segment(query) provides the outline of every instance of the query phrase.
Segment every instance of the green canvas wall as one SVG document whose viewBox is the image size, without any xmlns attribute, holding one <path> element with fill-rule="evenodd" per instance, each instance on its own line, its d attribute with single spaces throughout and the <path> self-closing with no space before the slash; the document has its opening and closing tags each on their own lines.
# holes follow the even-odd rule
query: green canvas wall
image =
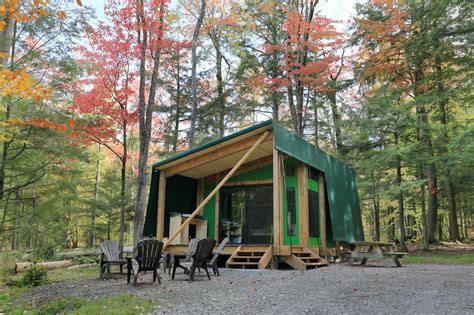
<svg viewBox="0 0 474 315">
<path fill-rule="evenodd" d="M 349 241 L 364 240 L 364 238 L 356 180 L 355 172 L 347 165 L 315 147 L 297 135 L 289 131 L 278 123 L 273 122 L 275 148 L 279 151 L 284 153 L 325 173 L 326 190 L 330 219 L 330 223 L 328 226 L 328 239 L 338 241 Z"/>
</svg>

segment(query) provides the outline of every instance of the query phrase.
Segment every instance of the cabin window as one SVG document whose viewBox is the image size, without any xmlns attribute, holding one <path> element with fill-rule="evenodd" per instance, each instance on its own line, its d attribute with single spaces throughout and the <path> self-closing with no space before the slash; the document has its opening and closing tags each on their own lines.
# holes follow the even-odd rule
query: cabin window
<svg viewBox="0 0 474 315">
<path fill-rule="evenodd" d="M 289 187 L 286 192 L 287 202 L 287 210 L 288 222 L 287 229 L 288 227 L 287 233 L 290 237 L 296 235 L 296 195 L 295 188 L 291 187 Z"/>
<path fill-rule="evenodd" d="M 312 237 L 319 237 L 320 233 L 319 232 L 319 193 L 311 190 L 308 190 L 309 212 L 309 236 Z"/>
<path fill-rule="evenodd" d="M 259 186 L 225 187 L 221 189 L 220 202 L 220 221 L 219 228 L 220 232 L 219 239 L 223 239 L 225 237 L 229 237 L 229 243 L 234 244 L 269 244 L 272 242 L 273 226 L 273 190 L 272 185 L 263 185 Z"/>
</svg>

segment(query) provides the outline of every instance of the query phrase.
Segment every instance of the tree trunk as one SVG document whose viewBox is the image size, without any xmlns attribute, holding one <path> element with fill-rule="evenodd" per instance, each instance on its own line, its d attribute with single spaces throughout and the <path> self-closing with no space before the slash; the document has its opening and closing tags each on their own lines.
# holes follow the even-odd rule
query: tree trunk
<svg viewBox="0 0 474 315">
<path fill-rule="evenodd" d="M 225 107 L 224 86 L 222 76 L 222 63 L 223 57 L 221 53 L 220 48 L 216 42 L 216 73 L 218 102 L 219 110 L 218 108 L 219 114 L 219 136 L 223 138 L 225 131 Z"/>
<path fill-rule="evenodd" d="M 403 252 L 407 252 L 407 249 L 405 239 L 406 235 L 404 217 L 404 199 L 403 194 L 401 191 L 402 176 L 401 167 L 401 158 L 397 153 L 396 160 L 396 182 L 399 190 L 398 194 L 399 216 L 399 225 L 400 241 L 399 239 L 400 245 L 400 250 Z M 398 147 L 398 134 L 399 133 L 395 132 L 395 146 Z"/>
<path fill-rule="evenodd" d="M 443 239 L 443 227 L 444 219 L 443 215 L 439 215 L 438 222 L 438 227 L 437 225 L 438 231 L 438 237 L 439 241 L 442 241 Z"/>
<path fill-rule="evenodd" d="M 192 57 L 191 61 L 192 65 L 192 72 L 191 76 L 192 82 L 192 111 L 190 119 L 190 129 L 188 139 L 188 147 L 193 149 L 195 140 L 195 132 L 197 117 L 197 109 L 198 105 L 197 94 L 197 86 L 198 82 L 197 73 L 197 47 L 199 36 L 201 26 L 204 18 L 206 5 L 206 0 L 201 0 L 201 5 L 200 12 L 194 31 L 192 41 Z"/>
<path fill-rule="evenodd" d="M 390 218 L 388 224 L 388 238 L 391 242 L 392 241 L 395 239 L 395 227 L 393 218 Z M 393 214 L 394 210 L 392 206 L 389 206 L 388 209 L 388 215 L 390 216 Z"/>
<path fill-rule="evenodd" d="M 95 246 L 96 242 L 96 214 L 98 206 L 99 185 L 100 177 L 100 161 L 101 157 L 100 156 L 101 146 L 99 143 L 98 148 L 98 156 L 96 164 L 96 169 L 95 180 L 94 189 L 93 202 L 93 206 L 91 216 L 91 229 L 89 242 L 89 246 L 91 247 Z"/>
<path fill-rule="evenodd" d="M 13 212 L 13 228 L 12 232 L 11 249 L 14 251 L 18 249 L 18 227 L 19 229 L 18 222 L 18 212 L 20 208 L 22 208 L 23 203 L 21 199 L 20 193 L 20 189 L 15 192 L 15 206 Z"/>
<path fill-rule="evenodd" d="M 421 152 L 428 154 L 429 161 L 423 164 L 428 181 L 428 203 L 427 226 L 427 233 L 426 233 L 429 243 L 435 242 L 435 235 L 437 223 L 438 211 L 438 190 L 436 166 L 433 161 L 434 159 L 434 154 L 430 128 L 428 120 L 428 113 L 425 104 L 423 104 L 423 100 L 419 100 L 416 104 L 416 108 L 417 126 L 421 148 Z M 414 91 L 415 100 L 420 99 L 420 95 L 423 95 L 423 73 L 421 63 L 418 62 L 415 69 L 414 78 L 415 76 L 414 82 L 415 86 Z"/>
<path fill-rule="evenodd" d="M 124 122 L 122 130 L 123 136 L 122 140 L 123 146 L 123 151 L 121 161 L 121 181 L 120 204 L 120 222 L 119 245 L 119 252 L 123 252 L 124 241 L 125 223 L 125 211 L 126 199 L 125 201 L 126 195 L 126 176 L 127 154 L 127 124 Z"/>
<path fill-rule="evenodd" d="M 4 28 L 0 32 L 0 68 L 7 68 L 9 59 L 10 59 L 12 46 L 13 46 L 14 36 L 15 25 L 16 23 L 14 19 L 10 18 L 7 10 L 6 16 L 4 16 L 2 20 L 5 24 Z M 0 3 L 4 3 L 1 0 Z"/>
<path fill-rule="evenodd" d="M 374 195 L 373 201 L 374 211 L 374 216 L 375 234 L 375 239 L 376 241 L 380 241 L 380 207 L 378 197 L 377 199 Z"/>
<path fill-rule="evenodd" d="M 290 109 L 291 119 L 292 117 L 292 123 L 293 129 L 295 133 L 299 134 L 299 129 L 298 122 L 297 113 L 294 102 L 293 93 L 293 88 L 291 80 L 287 87 L 288 104 Z"/>
<path fill-rule="evenodd" d="M 134 245 L 136 245 L 143 235 L 143 231 L 145 211 L 145 201 L 147 177 L 147 166 L 149 149 L 151 138 L 151 132 L 153 113 L 155 102 L 161 54 L 161 45 L 158 43 L 154 51 L 154 59 L 148 97 L 148 103 L 145 102 L 145 87 L 146 65 L 146 54 L 147 42 L 146 38 L 147 34 L 146 25 L 143 29 L 143 41 L 140 56 L 140 76 L 139 99 L 139 152 L 137 196 L 136 201 L 135 216 Z M 162 1 L 160 7 L 160 28 L 158 32 L 160 40 L 163 36 L 163 29 L 165 5 L 165 1 Z M 143 15 L 139 18 L 145 23 Z"/>
<path fill-rule="evenodd" d="M 342 118 L 337 107 L 336 93 L 335 86 L 335 82 L 334 85 L 334 89 L 327 93 L 328 98 L 331 109 L 331 112 L 333 121 L 334 129 L 336 144 L 336 148 L 338 152 L 341 156 L 343 156 L 347 154 L 347 152 L 344 147 L 342 140 L 342 135 L 341 126 Z"/>
<path fill-rule="evenodd" d="M 179 134 L 180 112 L 181 91 L 180 76 L 180 52 L 178 49 L 177 70 L 177 75 L 176 84 L 177 88 L 176 93 L 177 93 L 176 98 L 176 110 L 174 122 L 173 136 L 172 145 L 172 152 L 176 154 L 177 148 Z"/>
<path fill-rule="evenodd" d="M 437 66 L 437 79 L 438 83 L 437 85 L 439 101 L 438 103 L 439 107 L 441 127 L 441 142 L 440 149 L 444 166 L 444 171 L 449 212 L 450 224 L 450 237 L 453 242 L 460 240 L 457 219 L 457 212 L 454 188 L 451 173 L 449 168 L 447 155 L 448 153 L 447 145 L 449 141 L 448 130 L 448 122 L 446 105 L 446 100 L 444 97 L 445 92 L 441 77 L 441 68 L 439 64 Z"/>
</svg>

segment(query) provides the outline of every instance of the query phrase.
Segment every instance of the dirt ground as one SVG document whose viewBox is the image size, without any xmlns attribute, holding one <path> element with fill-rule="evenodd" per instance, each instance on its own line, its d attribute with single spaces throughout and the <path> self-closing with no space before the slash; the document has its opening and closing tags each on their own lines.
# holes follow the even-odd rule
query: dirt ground
<svg viewBox="0 0 474 315">
<path fill-rule="evenodd" d="M 407 246 L 411 255 L 429 256 L 448 255 L 457 255 L 470 254 L 474 254 L 474 242 L 466 243 L 441 242 L 440 243 L 434 244 L 430 246 L 430 250 L 428 251 L 423 250 L 422 244 L 410 244 Z"/>
<path fill-rule="evenodd" d="M 126 283 L 124 275 L 104 280 L 96 279 L 60 282 L 35 289 L 23 296 L 22 300 L 36 303 L 53 298 L 72 296 L 90 299 L 123 293 L 149 298 L 157 303 L 156 313 L 232 313 L 243 314 L 268 313 L 303 314 L 307 313 L 366 314 L 398 314 L 402 313 L 421 314 L 474 314 L 474 265 L 407 265 L 401 268 L 386 268 L 379 266 L 348 266 L 340 264 L 333 264 L 327 267 L 306 271 L 282 270 L 222 270 L 220 277 L 212 277 L 210 281 L 202 273 L 193 284 L 181 272 L 173 282 L 168 275 L 162 275 L 162 284 L 151 283 L 151 274 L 140 276 L 138 288 Z"/>
</svg>

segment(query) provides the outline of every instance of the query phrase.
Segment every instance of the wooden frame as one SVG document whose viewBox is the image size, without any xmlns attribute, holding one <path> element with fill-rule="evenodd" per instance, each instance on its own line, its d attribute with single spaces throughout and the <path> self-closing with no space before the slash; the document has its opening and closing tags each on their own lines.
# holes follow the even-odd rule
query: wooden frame
<svg viewBox="0 0 474 315">
<path fill-rule="evenodd" d="M 273 149 L 273 225 L 274 252 L 276 256 L 280 254 L 281 247 L 283 244 L 283 234 L 280 232 L 283 231 L 283 201 L 282 194 L 283 190 L 282 171 L 280 155 L 279 151 Z"/>
<path fill-rule="evenodd" d="M 325 179 L 324 174 L 321 173 L 319 176 L 319 192 L 320 214 L 320 236 L 322 253 L 323 255 L 327 255 L 327 240 L 326 217 L 326 198 Z"/>
<path fill-rule="evenodd" d="M 271 153 L 270 155 L 244 164 L 234 173 L 234 177 L 235 176 L 255 170 L 268 165 L 272 164 L 272 160 L 273 158 Z M 208 185 L 214 183 L 215 183 L 215 174 L 211 175 L 203 178 L 204 184 L 204 185 Z M 223 173 L 227 173 L 231 170 L 229 169 L 222 172 Z M 228 184 L 230 183 L 226 183 L 226 185 Z"/>
<path fill-rule="evenodd" d="M 178 174 L 184 171 L 195 168 L 208 163 L 224 158 L 227 156 L 243 151 L 248 149 L 260 138 L 261 134 L 257 134 L 246 138 L 241 141 L 227 145 L 223 147 L 217 147 L 211 151 L 196 157 L 194 159 L 188 160 L 181 162 L 169 167 L 164 166 L 163 169 L 167 169 L 166 177 L 170 177 Z M 266 132 L 271 135 L 264 142 L 271 140 L 273 135 L 268 131 Z"/>
<path fill-rule="evenodd" d="M 215 198 L 215 210 L 214 208 L 215 213 L 214 232 L 214 238 L 218 241 L 219 236 L 220 224 L 220 190 L 216 193 Z M 215 174 L 216 182 L 217 183 L 221 180 L 222 176 L 221 177 L 220 173 L 216 173 L 218 174 Z"/>
<path fill-rule="evenodd" d="M 273 180 L 271 179 L 267 180 L 252 180 L 244 181 L 228 182 L 223 186 L 225 187 L 240 186 L 244 186 L 263 185 L 269 185 L 273 184 Z"/>
<path fill-rule="evenodd" d="M 165 208 L 166 186 L 166 178 L 165 173 L 167 172 L 163 170 L 161 171 L 160 172 L 159 184 L 158 193 L 158 198 L 157 221 L 157 225 L 156 238 L 160 240 L 162 240 L 164 236 L 164 218 Z"/>
<path fill-rule="evenodd" d="M 267 137 L 270 133 L 268 130 L 259 135 L 259 136 L 255 143 L 251 146 L 249 150 L 243 155 L 237 163 L 223 179 L 219 183 L 213 190 L 197 207 L 182 225 L 173 233 L 165 244 L 163 250 L 165 250 L 168 246 L 178 235 L 181 231 L 183 229 L 200 213 L 204 207 L 219 191 L 222 186 L 233 176 L 236 171 L 248 158 L 262 142 L 264 142 Z"/>
<path fill-rule="evenodd" d="M 309 212 L 308 189 L 308 168 L 306 164 L 298 162 L 298 201 L 299 205 L 298 209 L 299 219 L 299 236 L 300 246 L 304 247 L 308 247 L 309 239 Z"/>
</svg>

